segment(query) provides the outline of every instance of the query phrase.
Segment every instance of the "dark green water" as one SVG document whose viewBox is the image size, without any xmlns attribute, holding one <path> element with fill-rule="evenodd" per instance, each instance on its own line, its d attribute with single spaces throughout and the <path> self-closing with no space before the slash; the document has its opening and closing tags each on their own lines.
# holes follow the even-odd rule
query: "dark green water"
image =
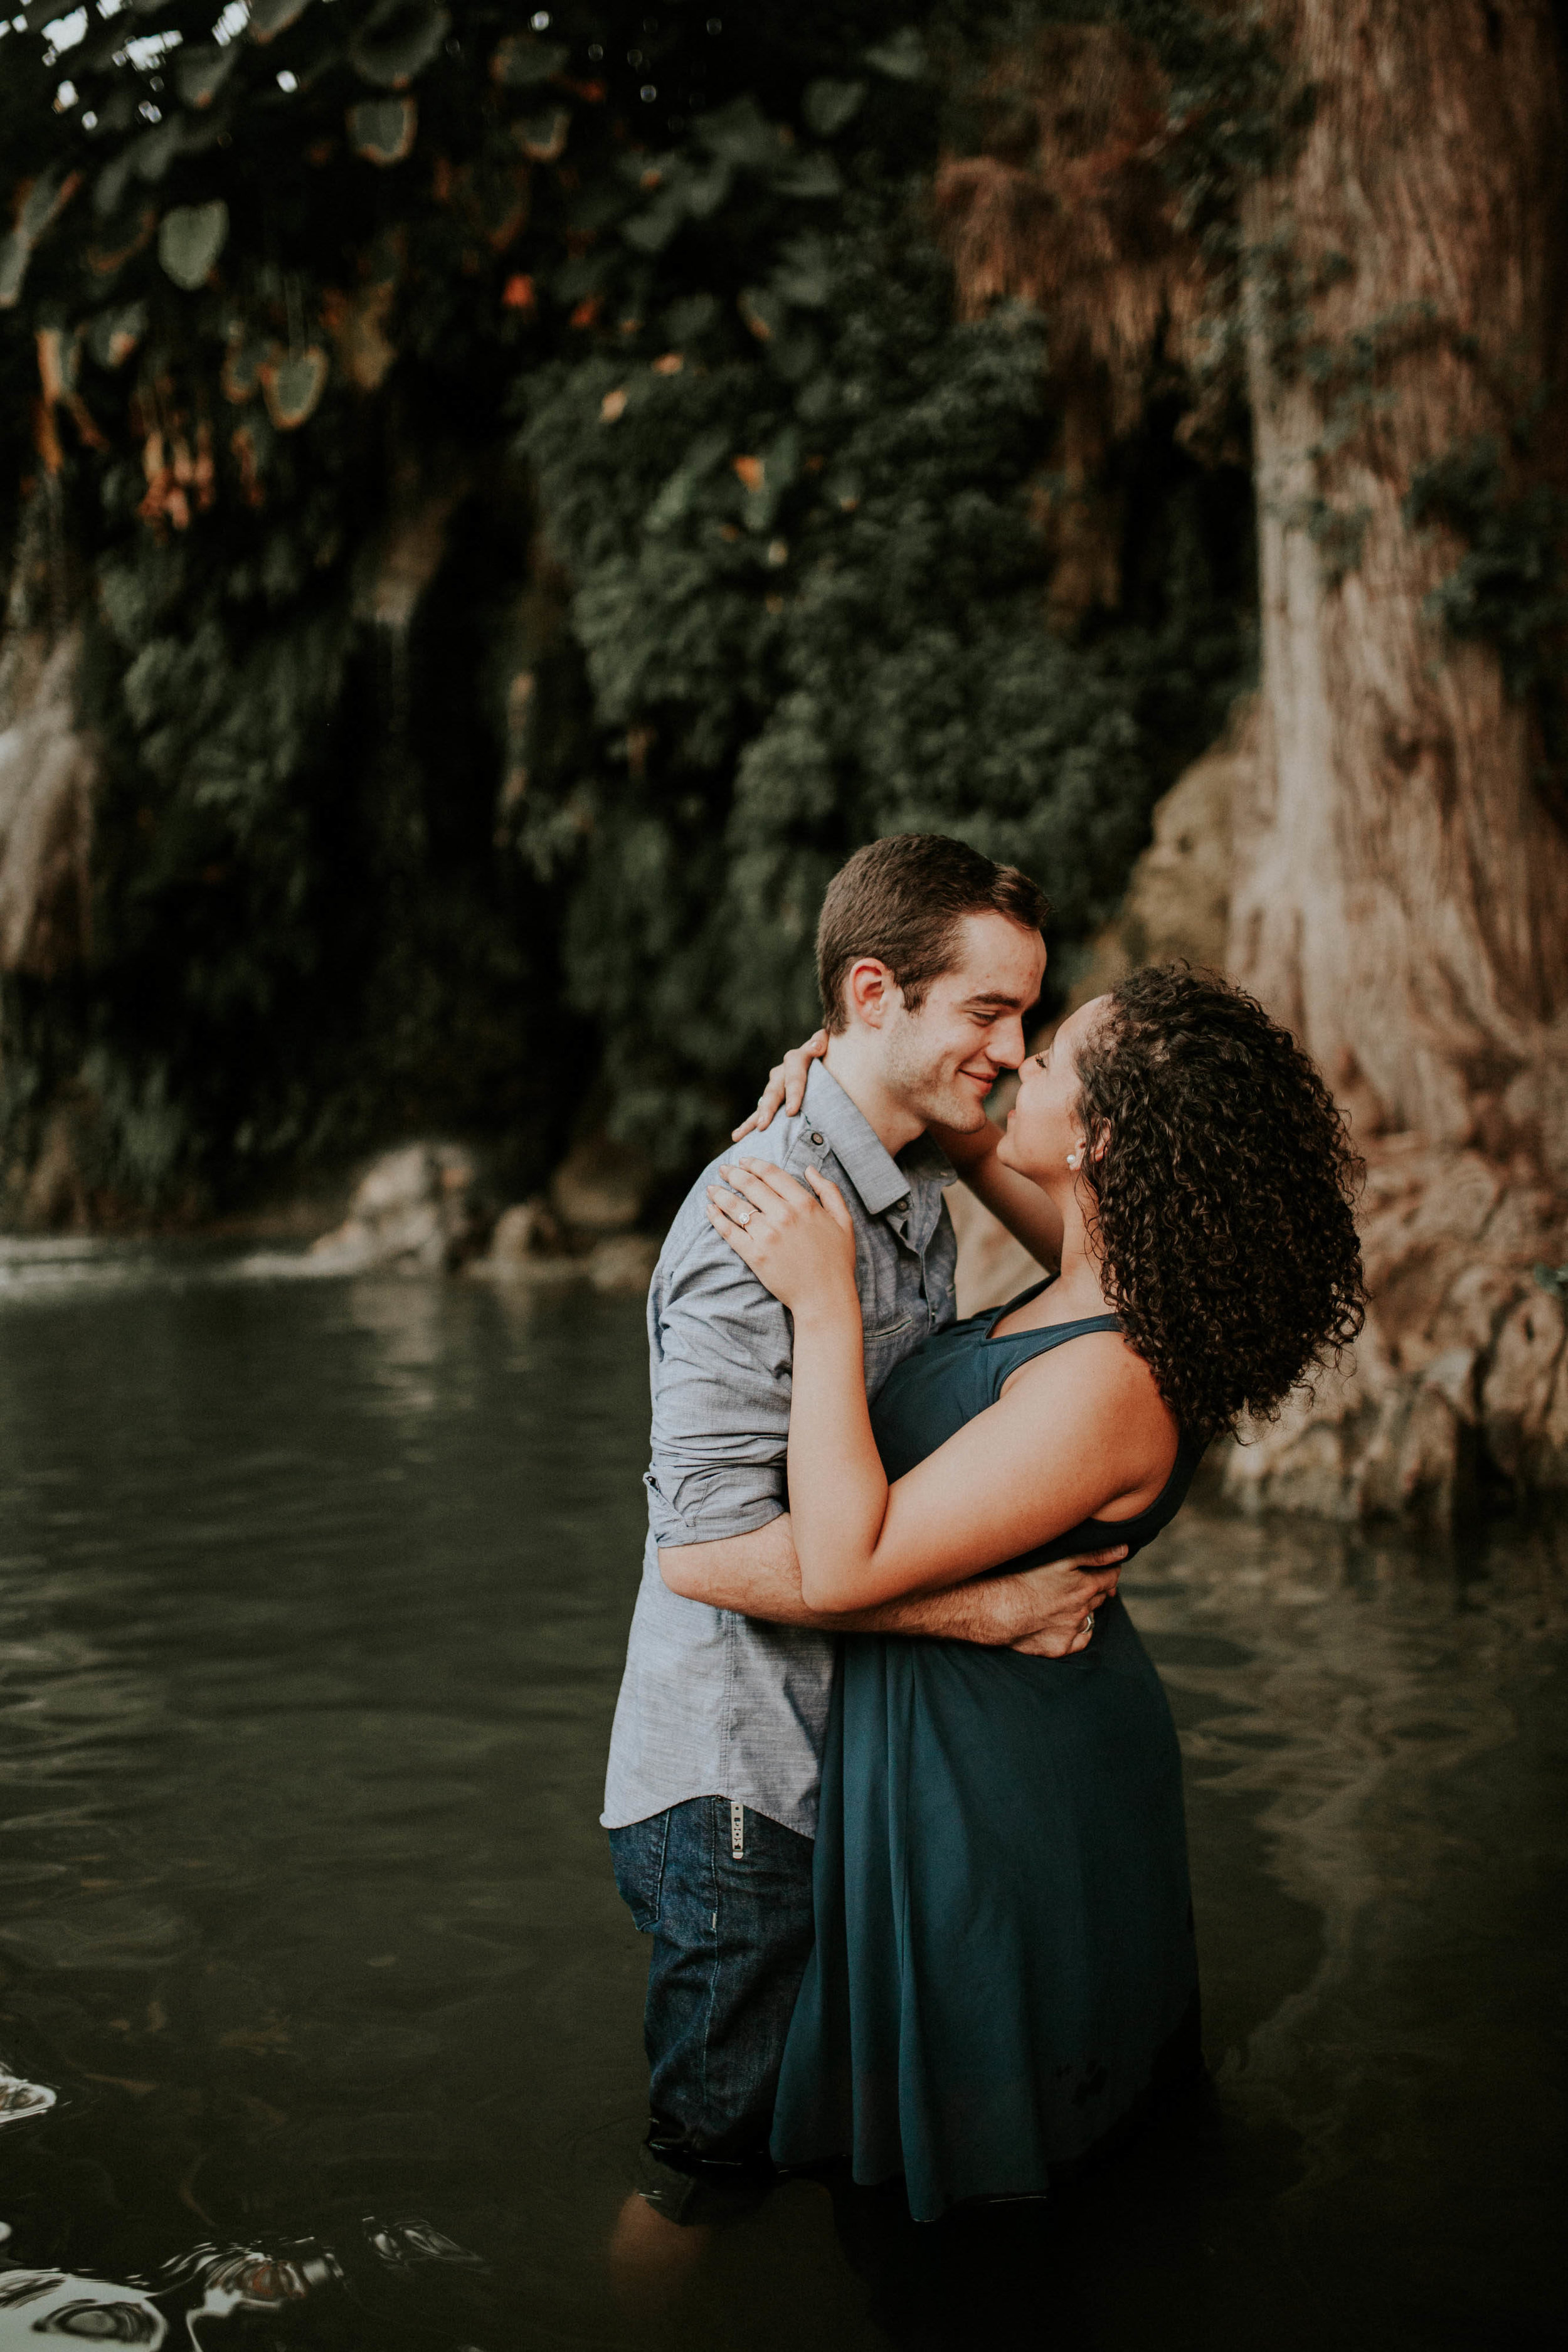
<svg viewBox="0 0 1568 2352">
<path fill-rule="evenodd" d="M 201 1256 L 89 1251 L 76 1257 L 0 1251 L 0 2061 L 55 2104 L 0 2084 L 1 2352 L 57 2334 L 120 2342 L 439 2352 L 680 2346 L 691 2352 L 986 2344 L 1204 2347 L 1380 2346 L 1417 2352 L 1561 2341 L 1562 2083 L 1568 1542 L 1541 1528 L 1415 1548 L 1189 1512 L 1129 1579 L 1128 1600 L 1167 1678 L 1185 1744 L 1214 2102 L 1039 2215 L 912 2234 L 888 2203 L 795 2183 L 711 2247 L 679 2291 L 614 2290 L 605 2252 L 641 2134 L 641 1947 L 615 1896 L 596 1815 L 602 1759 L 640 1554 L 647 1381 L 637 1304 L 574 1294 L 512 1301 L 475 1286 L 247 1280 Z"/>
</svg>

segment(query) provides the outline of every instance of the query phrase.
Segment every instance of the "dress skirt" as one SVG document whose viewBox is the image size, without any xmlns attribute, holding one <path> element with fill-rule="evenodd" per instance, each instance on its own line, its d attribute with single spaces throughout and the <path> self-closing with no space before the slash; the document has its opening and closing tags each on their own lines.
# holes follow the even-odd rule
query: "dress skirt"
<svg viewBox="0 0 1568 2352">
<path fill-rule="evenodd" d="M 843 1638 L 825 1757 L 815 1872 L 816 1943 L 789 2031 L 772 2136 L 775 2161 L 793 2168 L 848 2157 L 859 2183 L 903 2179 L 913 2217 L 929 2221 L 960 2200 L 1047 2193 L 1052 2179 L 1116 2134 L 1164 2083 L 1197 2064 L 1197 1988 L 1178 1746 L 1165 1693 L 1122 1602 L 1100 1608 L 1086 1651 L 1056 1661 L 954 1642 L 865 1635 Z"/>
</svg>

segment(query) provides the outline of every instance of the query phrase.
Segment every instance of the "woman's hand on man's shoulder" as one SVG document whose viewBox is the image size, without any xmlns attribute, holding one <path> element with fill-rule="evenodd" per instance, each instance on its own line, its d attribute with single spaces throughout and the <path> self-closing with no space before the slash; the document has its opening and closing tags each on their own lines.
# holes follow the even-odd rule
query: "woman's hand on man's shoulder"
<svg viewBox="0 0 1568 2352">
<path fill-rule="evenodd" d="M 811 1063 L 827 1053 L 828 1032 L 821 1027 L 800 1046 L 789 1050 L 772 1070 L 755 1109 L 732 1132 L 732 1140 L 739 1141 L 749 1134 L 764 1130 L 781 1108 L 790 1117 L 797 1115 L 803 1105 Z"/>
</svg>

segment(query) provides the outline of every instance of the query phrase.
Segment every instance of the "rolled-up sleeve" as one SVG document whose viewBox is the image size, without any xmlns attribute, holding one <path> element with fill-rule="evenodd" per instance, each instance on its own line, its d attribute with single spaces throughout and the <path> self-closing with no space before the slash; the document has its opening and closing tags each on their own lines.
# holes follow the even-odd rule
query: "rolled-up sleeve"
<svg viewBox="0 0 1568 2352">
<path fill-rule="evenodd" d="M 706 1221 L 685 1211 L 654 1278 L 648 1302 L 652 1402 L 651 1461 L 647 1475 L 650 1528 L 657 1546 L 666 1548 L 721 1539 L 760 1528 L 786 1509 L 786 1453 L 790 1403 L 791 1331 L 785 1311 Z"/>
</svg>

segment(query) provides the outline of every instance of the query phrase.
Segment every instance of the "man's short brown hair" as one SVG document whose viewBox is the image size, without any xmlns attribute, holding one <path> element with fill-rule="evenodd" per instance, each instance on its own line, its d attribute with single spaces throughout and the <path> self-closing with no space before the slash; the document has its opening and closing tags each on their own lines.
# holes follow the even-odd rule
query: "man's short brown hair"
<svg viewBox="0 0 1568 2352">
<path fill-rule="evenodd" d="M 858 850 L 834 877 L 825 897 L 816 936 L 818 984 L 826 1027 L 837 1034 L 847 1025 L 843 987 L 849 970 L 859 958 L 871 957 L 889 967 L 910 1011 L 918 1012 L 931 982 L 953 966 L 957 928 L 966 915 L 997 912 L 1030 929 L 1040 929 L 1049 908 L 1040 887 L 1019 868 L 997 864 L 958 840 L 938 835 L 907 834 L 875 840 Z"/>
</svg>

